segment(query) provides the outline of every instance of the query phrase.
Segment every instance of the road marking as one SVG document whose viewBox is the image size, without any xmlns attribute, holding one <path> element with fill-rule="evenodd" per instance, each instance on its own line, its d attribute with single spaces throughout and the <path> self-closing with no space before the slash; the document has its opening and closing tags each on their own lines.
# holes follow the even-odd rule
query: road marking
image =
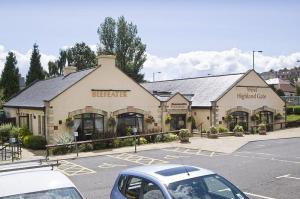
<svg viewBox="0 0 300 199">
<path fill-rule="evenodd" d="M 126 167 L 127 165 L 113 164 L 107 163 L 103 163 L 97 167 L 104 169 L 118 167 Z"/>
<path fill-rule="evenodd" d="M 212 152 L 210 155 L 211 158 L 215 153 L 216 152 Z"/>
<path fill-rule="evenodd" d="M 189 156 L 175 156 L 171 155 L 167 155 L 163 158 L 168 159 L 176 159 L 180 158 L 191 157 Z"/>
<path fill-rule="evenodd" d="M 256 194 L 245 192 L 243 192 L 247 195 L 248 195 L 260 198 L 267 199 L 275 199 L 275 198 L 264 196 Z"/>
<path fill-rule="evenodd" d="M 153 158 L 142 156 L 126 153 L 121 153 L 123 154 L 112 155 L 108 155 L 106 156 L 110 157 L 127 161 L 139 164 L 145 165 L 160 164 L 164 164 L 169 162 Z"/>
<path fill-rule="evenodd" d="M 177 147 L 173 147 L 175 148 L 171 148 L 161 149 L 165 151 L 178 153 L 189 154 L 201 156 L 211 157 L 216 156 L 224 155 L 224 154 L 216 152 L 201 150 L 202 149 L 189 148 Z"/>
<path fill-rule="evenodd" d="M 274 154 L 264 153 L 260 153 L 250 152 L 242 151 L 240 152 L 236 152 L 239 153 L 252 154 L 265 155 L 272 156 L 276 156 Z"/>
<path fill-rule="evenodd" d="M 287 163 L 300 164 L 300 162 L 296 161 L 285 160 L 274 158 L 269 158 L 263 157 L 253 156 L 241 155 L 235 154 L 232 156 L 240 157 L 249 158 L 253 158 L 267 160 L 276 161 L 283 162 Z"/>
<path fill-rule="evenodd" d="M 288 174 L 286 175 L 275 177 L 278 179 L 282 178 L 286 178 L 293 179 L 300 180 L 300 178 L 298 177 L 289 176 L 292 174 Z"/>
<path fill-rule="evenodd" d="M 96 173 L 96 172 L 92 170 L 82 166 L 65 160 L 61 160 L 59 165 L 58 168 L 61 172 L 68 176 L 72 176 L 79 175 L 89 174 Z"/>
</svg>

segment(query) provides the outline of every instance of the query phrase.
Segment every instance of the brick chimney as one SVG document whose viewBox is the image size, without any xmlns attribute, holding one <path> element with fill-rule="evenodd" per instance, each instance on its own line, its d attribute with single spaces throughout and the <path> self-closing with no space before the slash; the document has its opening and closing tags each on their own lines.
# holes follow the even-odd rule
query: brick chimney
<svg viewBox="0 0 300 199">
<path fill-rule="evenodd" d="M 98 68 L 99 66 L 104 67 L 115 67 L 115 62 L 116 56 L 114 55 L 99 55 L 98 57 L 97 55 L 98 61 Z"/>
</svg>

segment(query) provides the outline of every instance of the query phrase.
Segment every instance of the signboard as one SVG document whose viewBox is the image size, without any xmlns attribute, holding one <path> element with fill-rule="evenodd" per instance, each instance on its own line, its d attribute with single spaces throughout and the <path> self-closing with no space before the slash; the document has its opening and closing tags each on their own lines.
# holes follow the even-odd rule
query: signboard
<svg viewBox="0 0 300 199">
<path fill-rule="evenodd" d="M 74 133 L 74 137 L 78 137 L 78 132 L 74 132 L 73 135 Z"/>
<path fill-rule="evenodd" d="M 129 90 L 96 90 L 92 89 L 92 97 L 127 97 L 128 95 Z"/>
<path fill-rule="evenodd" d="M 183 109 L 187 108 L 188 104 L 186 103 L 171 103 L 171 107 L 169 108 L 176 109 Z"/>
<path fill-rule="evenodd" d="M 243 100 L 253 99 L 254 100 L 262 100 L 267 98 L 267 95 L 261 91 L 259 91 L 257 87 L 246 87 L 246 89 L 241 90 L 243 91 L 238 91 L 237 94 L 237 98 Z"/>
</svg>

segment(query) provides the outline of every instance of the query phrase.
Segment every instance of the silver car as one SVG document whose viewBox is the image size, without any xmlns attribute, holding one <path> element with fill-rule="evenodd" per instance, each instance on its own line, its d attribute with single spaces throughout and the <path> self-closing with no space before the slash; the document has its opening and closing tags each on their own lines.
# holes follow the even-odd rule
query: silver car
<svg viewBox="0 0 300 199">
<path fill-rule="evenodd" d="M 110 199 L 248 199 L 248 197 L 234 185 L 224 178 L 213 172 L 205 169 L 191 166 L 181 165 L 172 165 L 160 165 L 144 166 L 132 168 L 122 171 L 117 178 L 111 193 Z"/>
</svg>

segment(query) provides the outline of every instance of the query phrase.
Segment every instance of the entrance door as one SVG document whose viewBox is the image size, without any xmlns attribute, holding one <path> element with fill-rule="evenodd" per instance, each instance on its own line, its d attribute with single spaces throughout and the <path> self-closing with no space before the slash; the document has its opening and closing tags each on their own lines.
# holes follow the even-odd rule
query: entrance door
<svg viewBox="0 0 300 199">
<path fill-rule="evenodd" d="M 230 126 L 229 127 L 230 131 L 234 131 L 233 130 L 236 125 L 239 125 L 243 127 L 244 131 L 248 131 L 248 115 L 250 115 L 246 112 L 241 111 L 237 111 L 230 114 L 233 116 L 233 121 L 230 122 Z"/>
<path fill-rule="evenodd" d="M 186 127 L 186 115 L 184 114 L 171 114 L 171 117 L 172 119 L 170 123 L 170 129 L 172 130 L 176 130 L 185 129 Z"/>
<path fill-rule="evenodd" d="M 128 128 L 137 128 L 137 132 L 139 133 L 143 132 L 144 118 L 145 117 L 141 114 L 135 113 L 126 113 L 118 115 L 117 130 L 117 136 L 126 136 L 128 133 Z"/>
<path fill-rule="evenodd" d="M 273 112 L 267 111 L 262 111 L 259 113 L 260 119 L 261 122 L 266 124 L 267 130 L 268 131 L 272 131 L 273 129 Z"/>
</svg>

